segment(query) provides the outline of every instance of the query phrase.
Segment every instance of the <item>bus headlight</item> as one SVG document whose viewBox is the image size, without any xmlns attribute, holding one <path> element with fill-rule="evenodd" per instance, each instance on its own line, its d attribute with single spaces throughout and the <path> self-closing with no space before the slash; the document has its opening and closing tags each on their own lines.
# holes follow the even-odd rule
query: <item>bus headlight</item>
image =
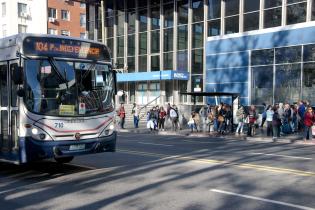
<svg viewBox="0 0 315 210">
<path fill-rule="evenodd" d="M 46 132 L 41 129 L 36 127 L 37 128 L 33 128 L 31 132 L 32 134 L 31 133 L 32 138 L 36 139 L 37 140 L 43 140 L 41 141 L 48 140 L 52 140 L 52 139 Z"/>
<path fill-rule="evenodd" d="M 115 124 L 112 122 L 108 125 L 107 126 L 102 132 L 100 136 L 100 137 L 105 136 L 107 136 L 112 135 L 115 130 Z"/>
</svg>

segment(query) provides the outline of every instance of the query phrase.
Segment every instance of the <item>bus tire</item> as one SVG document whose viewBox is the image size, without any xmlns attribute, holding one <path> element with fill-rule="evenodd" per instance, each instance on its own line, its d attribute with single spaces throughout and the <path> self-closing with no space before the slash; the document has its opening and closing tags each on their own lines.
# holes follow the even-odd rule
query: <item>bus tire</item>
<svg viewBox="0 0 315 210">
<path fill-rule="evenodd" d="M 67 157 L 56 157 L 54 158 L 57 163 L 62 163 L 60 164 L 67 163 L 68 163 L 72 161 L 74 157 L 73 156 L 69 156 Z"/>
</svg>

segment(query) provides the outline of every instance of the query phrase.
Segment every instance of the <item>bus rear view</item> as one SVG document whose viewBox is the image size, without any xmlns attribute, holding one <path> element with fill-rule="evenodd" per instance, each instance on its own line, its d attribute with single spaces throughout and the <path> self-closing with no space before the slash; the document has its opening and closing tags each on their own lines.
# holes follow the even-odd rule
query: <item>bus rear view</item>
<svg viewBox="0 0 315 210">
<path fill-rule="evenodd" d="M 111 60 L 109 52 L 106 46 L 100 43 L 79 39 L 58 36 L 44 35 L 32 35 L 22 34 L 0 40 L 0 67 L 1 83 L 0 87 L 1 95 L 1 113 L 0 158 L 17 163 L 25 163 L 38 160 L 53 158 L 59 162 L 70 162 L 74 156 L 102 152 L 114 152 L 116 147 L 116 134 L 114 120 L 115 111 L 114 100 L 116 89 L 116 76 L 111 67 Z"/>
</svg>

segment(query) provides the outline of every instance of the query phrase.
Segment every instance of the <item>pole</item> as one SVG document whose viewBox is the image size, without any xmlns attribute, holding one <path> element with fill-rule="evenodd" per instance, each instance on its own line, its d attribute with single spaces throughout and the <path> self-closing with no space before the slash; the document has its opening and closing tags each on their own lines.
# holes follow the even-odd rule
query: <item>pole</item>
<svg viewBox="0 0 315 210">
<path fill-rule="evenodd" d="M 102 43 L 106 44 L 105 43 L 105 17 L 104 4 L 104 0 L 101 0 L 101 26 L 102 30 L 101 28 L 102 32 Z"/>
</svg>

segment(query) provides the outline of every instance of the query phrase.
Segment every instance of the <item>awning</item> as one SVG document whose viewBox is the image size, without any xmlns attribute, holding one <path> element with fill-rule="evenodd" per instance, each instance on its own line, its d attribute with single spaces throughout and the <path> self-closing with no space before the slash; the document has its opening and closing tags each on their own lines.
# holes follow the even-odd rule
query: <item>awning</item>
<svg viewBox="0 0 315 210">
<path fill-rule="evenodd" d="M 168 70 L 164 71 L 145 72 L 129 73 L 118 73 L 117 76 L 117 81 L 120 82 L 142 81 L 147 81 L 166 80 L 189 80 L 189 72 L 184 72 L 171 70 Z"/>
</svg>

